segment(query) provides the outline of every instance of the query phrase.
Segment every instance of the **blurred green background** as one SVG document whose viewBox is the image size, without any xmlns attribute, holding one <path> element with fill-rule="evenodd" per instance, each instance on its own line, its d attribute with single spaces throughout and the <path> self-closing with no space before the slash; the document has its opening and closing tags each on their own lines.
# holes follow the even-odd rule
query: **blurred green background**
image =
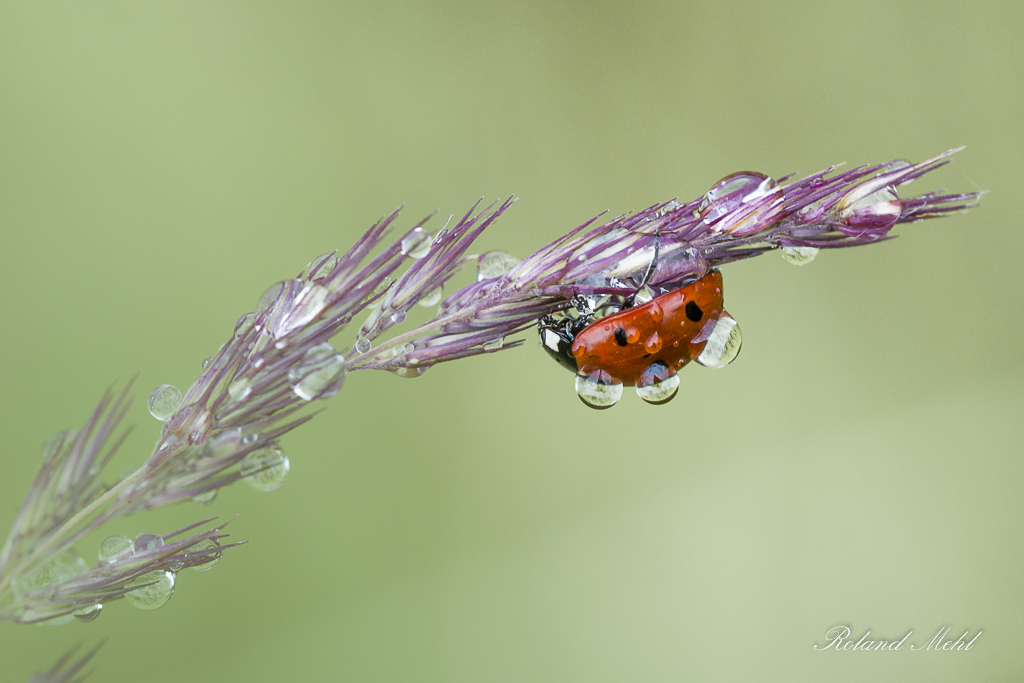
<svg viewBox="0 0 1024 683">
<path fill-rule="evenodd" d="M 1024 183 L 1024 10 L 1018 2 L 656 3 L 13 2 L 0 6 L 0 431 L 4 436 L 0 528 L 6 531 L 35 471 L 39 446 L 51 432 L 82 423 L 105 387 L 138 372 L 141 399 L 160 383 L 186 387 L 269 283 L 295 274 L 316 254 L 348 246 L 375 218 L 405 202 L 404 226 L 432 210 L 461 213 L 478 198 L 522 197 L 478 245 L 525 255 L 600 211 L 624 212 L 677 196 L 687 201 L 734 170 L 811 173 L 831 164 L 925 158 L 963 144 L 955 163 L 908 189 L 991 190 L 980 210 L 902 229 L 896 242 L 824 255 L 797 269 L 774 254 L 725 268 L 728 308 L 745 330 L 745 351 L 726 371 L 686 370 L 680 397 L 665 407 L 646 406 L 630 392 L 612 412 L 589 411 L 575 398 L 571 379 L 529 340 L 525 348 L 435 368 L 417 381 L 360 372 L 315 421 L 284 440 L 293 472 L 274 494 L 230 488 L 209 508 L 187 505 L 121 521 L 116 532 L 164 532 L 212 514 L 234 516 L 233 538 L 251 540 L 206 574 L 184 573 L 169 605 L 151 614 L 114 602 L 95 623 L 42 628 L 0 624 L 0 681 L 22 681 L 72 645 L 110 638 L 98 657 L 97 681 L 263 680 L 440 681 L 1006 681 L 1024 678 L 1022 432 L 1020 189 Z M 829 627 L 926 642 L 942 626 L 985 631 L 970 652 L 815 652 Z M 114 467 L 141 463 L 159 431 L 140 400 L 130 414 L 137 426 Z"/>
</svg>

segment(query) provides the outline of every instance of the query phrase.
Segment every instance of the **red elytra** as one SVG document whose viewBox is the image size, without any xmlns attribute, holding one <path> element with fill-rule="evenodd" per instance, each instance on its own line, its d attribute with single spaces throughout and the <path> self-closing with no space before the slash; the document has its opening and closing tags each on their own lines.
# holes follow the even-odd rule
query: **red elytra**
<svg viewBox="0 0 1024 683">
<path fill-rule="evenodd" d="M 635 384 L 652 363 L 659 361 L 675 372 L 700 355 L 715 321 L 724 314 L 721 272 L 712 271 L 693 283 L 655 298 L 648 302 L 605 317 L 588 326 L 576 336 L 571 349 L 581 373 L 587 375 L 603 371 L 625 384 Z"/>
</svg>

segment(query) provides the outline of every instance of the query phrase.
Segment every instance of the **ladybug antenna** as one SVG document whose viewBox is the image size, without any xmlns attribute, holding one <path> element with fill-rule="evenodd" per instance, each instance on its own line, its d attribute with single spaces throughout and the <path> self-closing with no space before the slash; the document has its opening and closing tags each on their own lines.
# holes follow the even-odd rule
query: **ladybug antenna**
<svg viewBox="0 0 1024 683">
<path fill-rule="evenodd" d="M 625 299 L 623 303 L 623 308 L 630 308 L 634 305 L 636 296 L 642 289 L 648 285 L 649 281 L 656 269 L 659 257 L 660 249 L 660 231 L 655 234 L 654 247 L 654 254 L 652 260 L 647 269 L 640 283 L 634 292 Z"/>
<path fill-rule="evenodd" d="M 659 257 L 660 249 L 660 231 L 655 234 L 654 245 L 654 254 L 651 262 L 648 267 L 640 284 L 637 288 L 637 291 L 648 285 L 651 277 L 656 269 Z"/>
</svg>

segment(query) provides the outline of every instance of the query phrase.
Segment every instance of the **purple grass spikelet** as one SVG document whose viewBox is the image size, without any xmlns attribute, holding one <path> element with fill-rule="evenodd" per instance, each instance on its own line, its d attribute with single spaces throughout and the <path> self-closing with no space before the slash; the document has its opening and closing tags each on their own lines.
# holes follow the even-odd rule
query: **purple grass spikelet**
<svg viewBox="0 0 1024 683">
<path fill-rule="evenodd" d="M 948 163 L 955 149 L 922 163 L 898 161 L 837 172 L 836 166 L 788 183 L 754 172 L 730 174 L 692 202 L 670 200 L 599 224 L 596 216 L 521 261 L 504 252 L 468 253 L 475 240 L 513 205 L 513 198 L 481 208 L 480 202 L 433 233 L 427 230 L 432 214 L 389 242 L 399 211 L 377 220 L 345 253 L 331 252 L 313 259 L 294 277 L 270 285 L 251 311 L 239 317 L 225 342 L 184 392 L 165 384 L 149 395 L 148 409 L 163 425 L 153 451 L 136 471 L 112 481 L 103 472 L 128 433 L 118 426 L 128 410 L 131 381 L 118 393 L 107 391 L 82 429 L 55 434 L 45 445 L 42 464 L 0 552 L 0 619 L 22 624 L 95 619 L 106 604 L 122 599 L 141 609 L 155 609 L 169 600 L 181 569 L 209 569 L 224 551 L 241 544 L 225 542 L 224 526 L 209 519 L 170 533 L 107 537 L 90 563 L 73 547 L 116 518 L 179 502 L 211 503 L 220 489 L 241 479 L 260 492 L 280 487 L 291 467 L 280 438 L 315 416 L 308 406 L 339 393 L 349 372 L 380 369 L 405 377 L 418 377 L 435 364 L 521 346 L 515 336 L 547 319 L 568 327 L 648 303 L 714 273 L 722 265 L 778 250 L 792 263 L 808 263 L 819 251 L 891 240 L 894 226 L 949 215 L 975 206 L 981 193 L 933 193 L 901 198 L 900 187 Z M 694 360 L 708 367 L 723 367 L 738 353 L 738 326 L 722 311 L 701 328 Z M 674 371 L 652 364 L 636 382 L 637 392 L 650 403 L 663 403 L 675 395 Z M 617 402 L 623 385 L 606 374 L 576 378 L 581 398 L 597 408 Z M 416 304 L 438 306 L 434 317 L 410 329 L 400 329 Z M 461 268 L 476 268 L 473 281 L 443 297 Z M 358 318 L 358 327 L 344 345 L 335 339 Z M 653 337 L 644 342 L 656 354 L 662 343 Z"/>
</svg>

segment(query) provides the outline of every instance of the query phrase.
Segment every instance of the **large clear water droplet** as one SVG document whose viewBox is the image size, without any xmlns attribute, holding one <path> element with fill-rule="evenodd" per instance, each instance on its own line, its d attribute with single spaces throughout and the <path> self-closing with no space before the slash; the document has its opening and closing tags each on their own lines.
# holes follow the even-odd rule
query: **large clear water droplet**
<svg viewBox="0 0 1024 683">
<path fill-rule="evenodd" d="M 786 246 L 781 248 L 782 257 L 788 262 L 794 265 L 800 266 L 808 264 L 816 257 L 820 250 L 816 247 L 800 246 Z"/>
<path fill-rule="evenodd" d="M 260 448 L 249 453 L 239 462 L 243 481 L 252 488 L 261 492 L 273 491 L 281 486 L 290 469 L 290 463 L 284 452 L 276 448 Z"/>
<path fill-rule="evenodd" d="M 886 172 L 890 173 L 904 169 L 914 165 L 910 162 L 903 159 L 896 159 L 886 165 Z M 910 185 L 914 179 L 903 181 L 896 183 L 901 187 Z"/>
<path fill-rule="evenodd" d="M 708 336 L 703 350 L 697 358 L 697 362 L 705 367 L 716 369 L 724 367 L 732 362 L 738 355 L 741 349 L 742 339 L 740 329 L 737 323 L 730 315 L 724 314 L 714 322 L 714 326 Z"/>
<path fill-rule="evenodd" d="M 508 274 L 520 261 L 515 256 L 503 251 L 492 251 L 483 254 L 478 258 L 477 271 L 477 280 L 478 282 L 490 279 L 500 278 Z"/>
<path fill-rule="evenodd" d="M 72 613 L 75 618 L 81 622 L 86 623 L 93 621 L 100 615 L 103 605 L 99 603 L 88 605 L 76 610 Z"/>
<path fill-rule="evenodd" d="M 500 337 L 492 340 L 487 341 L 481 344 L 482 349 L 488 352 L 494 352 L 499 350 L 503 347 L 504 337 Z"/>
<path fill-rule="evenodd" d="M 585 374 L 581 372 L 576 375 L 575 384 L 576 391 L 581 401 L 590 407 L 597 409 L 606 409 L 616 404 L 621 398 L 623 391 L 623 384 L 604 370 L 597 370 Z"/>
<path fill-rule="evenodd" d="M 345 374 L 344 357 L 338 353 L 331 344 L 325 342 L 309 349 L 298 364 L 288 371 L 288 379 L 295 394 L 307 401 L 333 396 L 338 393 L 343 383 Z"/>
<path fill-rule="evenodd" d="M 165 384 L 158 387 L 152 392 L 148 400 L 148 407 L 149 411 L 153 417 L 161 421 L 165 421 L 171 417 L 178 409 L 181 405 L 182 401 L 182 393 L 177 387 Z"/>
<path fill-rule="evenodd" d="M 255 313 L 260 314 L 269 310 L 278 300 L 289 285 L 289 281 L 281 281 L 270 286 L 261 297 L 257 304 Z"/>
<path fill-rule="evenodd" d="M 648 403 L 656 405 L 667 403 L 676 396 L 680 383 L 678 375 L 662 362 L 658 361 L 648 366 L 642 373 L 635 386 L 637 394 Z"/>
<path fill-rule="evenodd" d="M 334 269 L 338 263 L 337 257 L 332 254 L 323 254 L 307 264 L 302 274 L 302 278 L 312 281 L 321 280 L 327 277 Z"/>
<path fill-rule="evenodd" d="M 358 338 L 355 344 L 355 348 L 357 352 L 361 354 L 369 352 L 372 346 L 371 340 L 364 338 Z"/>
<path fill-rule="evenodd" d="M 218 495 L 218 489 L 213 488 L 195 495 L 191 497 L 192 502 L 202 505 L 207 505 L 212 503 Z"/>
<path fill-rule="evenodd" d="M 897 222 L 902 211 L 902 204 L 894 187 L 877 180 L 864 182 L 849 192 L 838 204 L 839 214 L 845 225 L 837 224 L 835 229 L 852 236 L 875 235 L 879 236 L 885 233 Z"/>
<path fill-rule="evenodd" d="M 135 553 L 141 553 L 150 550 L 155 550 L 163 547 L 164 541 L 162 537 L 158 535 L 146 533 L 143 533 L 136 536 L 134 543 Z"/>
<path fill-rule="evenodd" d="M 315 283 L 311 283 L 303 287 L 289 304 L 283 307 L 281 313 L 275 318 L 272 330 L 273 335 L 279 338 L 305 326 L 317 317 L 325 308 L 330 292 L 326 287 Z"/>
<path fill-rule="evenodd" d="M 716 224 L 727 215 L 769 195 L 776 191 L 776 182 L 766 175 L 754 172 L 741 172 L 727 176 L 714 185 L 704 196 L 698 208 L 698 212 L 704 223 L 714 229 Z"/>
<path fill-rule="evenodd" d="M 140 575 L 126 584 L 126 588 L 131 589 L 125 593 L 125 600 L 134 607 L 144 610 L 156 610 L 168 602 L 173 593 L 175 582 L 175 575 L 172 571 L 156 570 Z"/>
<path fill-rule="evenodd" d="M 12 581 L 12 587 L 15 601 L 21 600 L 28 593 L 34 590 L 70 580 L 87 572 L 89 568 L 84 559 L 77 555 L 71 548 L 62 552 L 27 575 Z M 65 623 L 73 619 L 69 618 L 60 623 Z M 57 623 L 51 620 L 50 625 Z"/>
<path fill-rule="evenodd" d="M 390 315 L 391 319 L 394 324 L 400 324 L 406 321 L 407 313 L 403 310 L 400 309 L 395 311 Z"/>
<path fill-rule="evenodd" d="M 441 302 L 443 295 L 443 286 L 438 286 L 438 287 L 426 293 L 418 300 L 418 304 L 425 307 L 433 307 Z"/>
<path fill-rule="evenodd" d="M 98 559 L 102 562 L 112 562 L 129 557 L 133 554 L 135 549 L 134 542 L 126 536 L 117 534 L 106 537 L 100 544 L 98 551 Z"/>
<path fill-rule="evenodd" d="M 216 549 L 216 552 L 203 553 L 209 557 L 208 561 L 191 566 L 196 571 L 206 571 L 213 568 L 217 564 L 223 552 L 219 550 L 220 546 L 214 539 L 205 539 L 189 549 L 189 555 L 198 551 L 212 551 Z"/>
<path fill-rule="evenodd" d="M 424 257 L 429 253 L 432 243 L 432 236 L 421 228 L 416 228 L 405 236 L 401 242 L 401 253 L 414 259 L 419 259 Z"/>
</svg>

